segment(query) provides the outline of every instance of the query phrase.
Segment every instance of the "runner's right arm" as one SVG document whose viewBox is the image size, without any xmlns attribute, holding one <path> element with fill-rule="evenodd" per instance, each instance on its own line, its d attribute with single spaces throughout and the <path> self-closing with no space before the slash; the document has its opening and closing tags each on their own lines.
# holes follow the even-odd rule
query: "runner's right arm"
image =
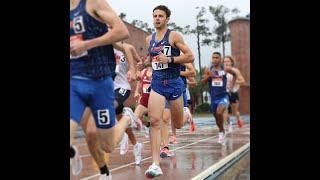
<svg viewBox="0 0 320 180">
<path fill-rule="evenodd" d="M 206 68 L 205 67 L 204 72 L 201 80 L 201 84 L 203 84 L 203 85 L 207 83 L 209 78 L 211 77 L 211 75 L 210 71 Z"/>
</svg>

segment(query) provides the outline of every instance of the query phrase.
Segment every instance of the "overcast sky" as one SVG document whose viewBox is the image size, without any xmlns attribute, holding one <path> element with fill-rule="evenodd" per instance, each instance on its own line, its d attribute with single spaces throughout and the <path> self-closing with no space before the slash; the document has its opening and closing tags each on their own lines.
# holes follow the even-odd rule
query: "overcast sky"
<svg viewBox="0 0 320 180">
<path fill-rule="evenodd" d="M 184 27 L 189 24 L 193 29 L 196 25 L 196 16 L 199 11 L 194 8 L 198 6 L 204 6 L 207 10 L 209 6 L 223 5 L 230 9 L 237 8 L 240 10 L 239 16 L 245 16 L 250 13 L 250 0 L 134 0 L 107 0 L 114 10 L 119 14 L 122 12 L 126 14 L 125 20 L 130 23 L 135 19 L 143 21 L 148 23 L 149 27 L 153 27 L 152 18 L 152 9 L 158 5 L 166 5 L 171 11 L 171 16 L 169 22 L 173 22 L 180 27 Z M 201 56 L 202 66 L 206 66 L 210 63 L 211 57 L 211 53 L 214 51 L 223 51 L 219 48 L 215 49 L 213 47 L 203 46 L 201 48 Z M 198 55 L 196 39 L 194 35 L 183 35 L 185 41 L 191 49 L 195 57 L 195 65 L 198 70 L 198 60 Z M 209 20 L 208 27 L 212 28 L 214 24 L 213 21 L 213 17 L 208 10 L 205 16 Z M 231 51 L 230 42 L 226 46 L 226 55 L 230 55 Z M 229 19 L 230 19 L 234 16 L 230 16 Z"/>
</svg>

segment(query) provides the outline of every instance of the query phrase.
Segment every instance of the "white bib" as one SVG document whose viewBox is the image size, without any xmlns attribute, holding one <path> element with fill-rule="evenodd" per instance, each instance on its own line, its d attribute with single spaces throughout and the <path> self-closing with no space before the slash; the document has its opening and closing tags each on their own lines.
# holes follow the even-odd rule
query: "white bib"
<svg viewBox="0 0 320 180">
<path fill-rule="evenodd" d="M 156 57 L 153 57 L 152 62 L 152 66 L 153 70 L 161 70 L 169 68 L 168 67 L 168 63 L 166 63 L 164 64 L 157 61 L 156 62 Z"/>
<path fill-rule="evenodd" d="M 212 86 L 215 87 L 222 87 L 223 85 L 223 81 L 222 77 L 217 77 L 219 78 L 212 78 Z"/>
</svg>

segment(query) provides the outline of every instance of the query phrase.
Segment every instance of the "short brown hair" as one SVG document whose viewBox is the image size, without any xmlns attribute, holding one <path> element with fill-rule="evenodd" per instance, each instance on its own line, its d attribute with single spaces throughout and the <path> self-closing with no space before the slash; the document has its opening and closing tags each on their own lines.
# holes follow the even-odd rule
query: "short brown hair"
<svg viewBox="0 0 320 180">
<path fill-rule="evenodd" d="M 171 13 L 170 9 L 166 6 L 164 5 L 159 5 L 153 9 L 153 12 L 158 9 L 159 10 L 161 10 L 165 12 L 168 19 L 170 17 Z"/>
<path fill-rule="evenodd" d="M 223 58 L 229 58 L 231 60 L 233 68 L 236 64 L 236 62 L 234 57 L 230 56 L 226 56 Z"/>
</svg>

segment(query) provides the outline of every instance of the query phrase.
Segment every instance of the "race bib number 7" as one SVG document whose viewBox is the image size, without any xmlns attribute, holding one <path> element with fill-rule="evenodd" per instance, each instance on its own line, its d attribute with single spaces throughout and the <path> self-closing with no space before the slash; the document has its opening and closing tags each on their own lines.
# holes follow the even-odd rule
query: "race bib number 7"
<svg viewBox="0 0 320 180">
<path fill-rule="evenodd" d="M 171 56 L 171 46 L 163 46 L 163 54 L 168 57 Z"/>
</svg>

